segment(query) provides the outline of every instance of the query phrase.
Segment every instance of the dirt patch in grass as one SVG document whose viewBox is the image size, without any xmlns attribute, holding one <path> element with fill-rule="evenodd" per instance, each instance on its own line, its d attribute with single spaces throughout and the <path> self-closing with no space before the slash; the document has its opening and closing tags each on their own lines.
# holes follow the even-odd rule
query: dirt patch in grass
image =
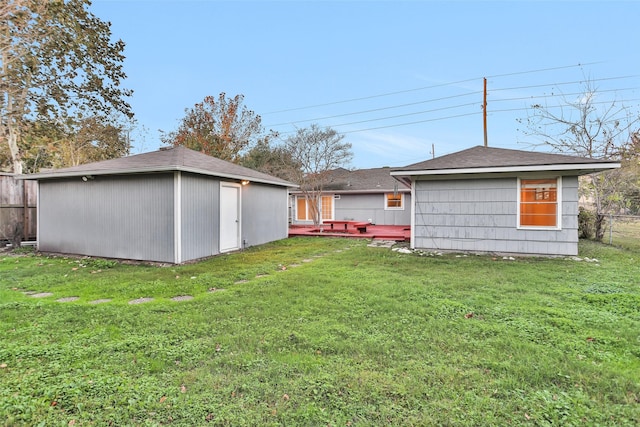
<svg viewBox="0 0 640 427">
<path fill-rule="evenodd" d="M 48 297 L 53 295 L 53 293 L 47 292 L 39 292 L 41 293 L 37 293 L 29 294 L 29 295 L 34 298 L 41 298 Z"/>
<path fill-rule="evenodd" d="M 140 298 L 133 300 L 131 300 L 127 303 L 131 305 L 146 303 L 147 302 L 153 301 L 153 298 L 150 298 L 146 297 L 144 298 Z"/>
<path fill-rule="evenodd" d="M 79 300 L 79 297 L 75 297 L 76 296 L 72 297 L 65 297 L 57 299 L 56 301 L 61 303 L 70 302 L 71 302 Z"/>
<path fill-rule="evenodd" d="M 97 299 L 99 300 L 94 300 L 89 302 L 89 304 L 99 304 L 106 303 L 111 301 L 111 299 Z"/>
</svg>

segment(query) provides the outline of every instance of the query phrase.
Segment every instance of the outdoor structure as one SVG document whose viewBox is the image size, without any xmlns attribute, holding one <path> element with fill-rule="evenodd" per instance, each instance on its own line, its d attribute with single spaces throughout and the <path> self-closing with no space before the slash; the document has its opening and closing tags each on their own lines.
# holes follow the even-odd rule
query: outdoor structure
<svg viewBox="0 0 640 427">
<path fill-rule="evenodd" d="M 14 244 L 19 244 L 25 240 L 35 240 L 36 236 L 36 183 L 17 179 L 17 175 L 8 173 L 0 173 L 0 243 L 8 242 Z"/>
<path fill-rule="evenodd" d="M 24 175 L 23 179 L 38 180 L 38 249 L 42 251 L 174 263 L 181 263 L 288 237 L 288 188 L 296 185 L 280 179 L 181 147 L 175 147 L 157 151 L 31 175 Z"/>
<path fill-rule="evenodd" d="M 620 167 L 616 162 L 553 154 L 477 146 L 472 148 L 390 171 L 393 177 L 411 186 L 411 246 L 416 249 L 515 254 L 555 255 L 578 255 L 578 176 Z"/>
<path fill-rule="evenodd" d="M 322 222 L 336 220 L 345 220 L 370 223 L 378 225 L 410 225 L 410 219 L 411 190 L 409 186 L 393 178 L 390 174 L 390 167 L 354 170 L 339 168 L 328 172 L 328 184 L 324 186 L 321 204 Z M 291 191 L 291 224 L 296 225 L 308 225 L 313 222 L 309 207 L 309 202 L 300 190 Z"/>
</svg>

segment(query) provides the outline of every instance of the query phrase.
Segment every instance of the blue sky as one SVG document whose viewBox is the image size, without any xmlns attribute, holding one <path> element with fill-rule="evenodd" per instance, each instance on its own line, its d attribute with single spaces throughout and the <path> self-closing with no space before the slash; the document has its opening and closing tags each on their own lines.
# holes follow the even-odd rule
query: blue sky
<svg viewBox="0 0 640 427">
<path fill-rule="evenodd" d="M 261 116 L 264 127 L 279 131 L 283 137 L 312 123 L 335 128 L 353 145 L 354 158 L 350 167 L 363 168 L 407 165 L 437 156 L 483 144 L 483 78 L 487 77 L 488 144 L 493 147 L 527 149 L 532 138 L 523 133 L 517 119 L 526 119 L 530 104 L 561 105 L 564 99 L 574 100 L 584 87 L 584 80 L 591 80 L 602 102 L 615 100 L 640 113 L 640 34 L 637 30 L 640 2 L 592 1 L 472 1 L 246 1 L 94 0 L 91 11 L 103 20 L 111 21 L 113 36 L 126 42 L 124 67 L 128 77 L 123 85 L 135 91 L 130 101 L 143 132 L 134 132 L 134 152 L 152 151 L 160 147 L 159 130 L 174 131 L 188 108 L 208 96 L 244 94 L 244 104 Z"/>
</svg>

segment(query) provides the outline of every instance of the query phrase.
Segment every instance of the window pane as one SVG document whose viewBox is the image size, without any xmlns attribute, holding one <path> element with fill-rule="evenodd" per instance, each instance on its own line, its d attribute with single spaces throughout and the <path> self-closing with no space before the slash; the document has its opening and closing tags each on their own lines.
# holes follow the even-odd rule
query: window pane
<svg viewBox="0 0 640 427">
<path fill-rule="evenodd" d="M 321 210 L 322 220 L 331 220 L 332 218 L 333 205 L 332 207 L 333 200 L 333 196 L 322 196 L 322 202 L 321 200 L 322 208 Z"/>
<path fill-rule="evenodd" d="M 296 214 L 297 216 L 297 220 L 303 220 L 303 221 L 308 219 L 307 214 L 307 209 L 306 198 L 302 197 L 298 197 L 296 198 L 297 204 Z"/>
<path fill-rule="evenodd" d="M 386 196 L 386 207 L 389 208 L 402 208 L 402 195 L 400 194 L 387 193 Z"/>
<path fill-rule="evenodd" d="M 558 211 L 557 196 L 557 179 L 540 179 L 538 180 L 521 180 L 520 197 L 520 226 L 549 226 L 553 227 L 557 225 L 557 215 Z"/>
</svg>

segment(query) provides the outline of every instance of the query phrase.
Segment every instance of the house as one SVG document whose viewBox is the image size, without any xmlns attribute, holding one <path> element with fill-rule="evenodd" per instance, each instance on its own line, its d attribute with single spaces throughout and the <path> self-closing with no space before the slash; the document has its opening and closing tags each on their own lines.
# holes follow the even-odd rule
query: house
<svg viewBox="0 0 640 427">
<path fill-rule="evenodd" d="M 38 181 L 38 249 L 42 251 L 172 263 L 180 263 L 285 238 L 288 234 L 288 188 L 296 185 L 280 179 L 181 147 L 174 147 L 153 152 L 50 171 L 22 177 Z"/>
<path fill-rule="evenodd" d="M 322 221 L 335 220 L 346 220 L 366 222 L 379 225 L 410 225 L 410 207 L 411 198 L 410 187 L 394 179 L 390 174 L 390 167 L 368 169 L 350 170 L 339 168 L 328 172 L 327 184 L 324 186 L 321 199 Z M 296 225 L 304 225 L 313 223 L 309 206 L 309 202 L 301 190 L 292 190 L 291 195 L 291 224 Z"/>
<path fill-rule="evenodd" d="M 477 146 L 472 148 L 390 171 L 392 176 L 411 186 L 411 244 L 414 249 L 544 255 L 578 255 L 578 176 L 620 167 L 618 162 L 561 155 Z"/>
</svg>

